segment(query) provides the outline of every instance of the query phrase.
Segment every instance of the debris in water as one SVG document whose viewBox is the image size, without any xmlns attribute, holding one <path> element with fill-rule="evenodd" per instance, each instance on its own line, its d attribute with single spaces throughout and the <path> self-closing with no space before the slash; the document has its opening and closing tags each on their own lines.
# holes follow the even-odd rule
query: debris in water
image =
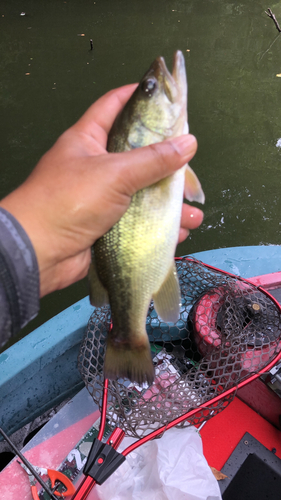
<svg viewBox="0 0 281 500">
<path fill-rule="evenodd" d="M 276 147 L 281 148 L 281 138 L 280 138 L 277 140 Z"/>
<path fill-rule="evenodd" d="M 268 13 L 266 10 L 265 13 L 266 13 L 268 17 L 272 19 L 279 33 L 281 32 L 281 29 L 277 20 L 275 16 L 271 10 L 272 9 L 268 8 Z"/>
</svg>

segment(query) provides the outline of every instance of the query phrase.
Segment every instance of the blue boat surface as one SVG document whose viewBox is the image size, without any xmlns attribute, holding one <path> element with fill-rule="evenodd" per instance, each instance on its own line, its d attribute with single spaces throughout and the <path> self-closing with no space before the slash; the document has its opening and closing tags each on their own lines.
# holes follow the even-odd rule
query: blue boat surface
<svg viewBox="0 0 281 500">
<path fill-rule="evenodd" d="M 94 309 L 90 304 L 87 296 L 51 319 L 5 351 L 0 356 L 0 426 L 10 435 L 49 409 L 57 405 L 64 400 L 75 395 L 84 386 L 77 368 L 77 358 L 80 345 L 89 319 Z M 247 278 L 281 272 L 281 246 L 275 245 L 255 246 L 224 248 L 196 253 L 192 256 L 205 263 L 227 272 Z M 276 283 L 280 277 L 276 275 Z"/>
</svg>

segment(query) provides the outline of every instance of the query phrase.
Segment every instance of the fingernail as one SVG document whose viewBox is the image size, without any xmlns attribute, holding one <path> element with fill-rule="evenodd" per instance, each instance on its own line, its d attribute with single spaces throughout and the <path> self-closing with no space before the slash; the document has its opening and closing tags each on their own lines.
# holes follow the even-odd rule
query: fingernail
<svg viewBox="0 0 281 500">
<path fill-rule="evenodd" d="M 173 139 L 173 143 L 175 147 L 180 154 L 181 156 L 185 156 L 192 157 L 195 153 L 197 149 L 197 141 L 196 139 L 193 135 L 190 134 L 177 137 Z"/>
</svg>

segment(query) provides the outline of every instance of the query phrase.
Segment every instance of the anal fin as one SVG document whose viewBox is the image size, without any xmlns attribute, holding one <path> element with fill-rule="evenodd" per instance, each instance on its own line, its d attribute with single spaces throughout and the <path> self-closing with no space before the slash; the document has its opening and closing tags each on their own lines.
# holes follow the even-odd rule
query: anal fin
<svg viewBox="0 0 281 500">
<path fill-rule="evenodd" d="M 179 318 L 180 309 L 181 303 L 181 295 L 179 283 L 175 264 L 174 261 L 165 280 L 158 291 L 153 294 L 154 305 L 157 313 L 163 321 L 167 322 L 171 322 L 175 323 Z"/>
</svg>

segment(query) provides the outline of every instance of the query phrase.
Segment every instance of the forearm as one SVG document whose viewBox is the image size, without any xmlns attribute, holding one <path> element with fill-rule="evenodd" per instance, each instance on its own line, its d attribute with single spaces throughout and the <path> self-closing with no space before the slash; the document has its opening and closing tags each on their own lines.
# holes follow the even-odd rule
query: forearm
<svg viewBox="0 0 281 500">
<path fill-rule="evenodd" d="M 34 317 L 35 317 L 39 309 L 39 276 L 37 260 L 31 243 L 29 238 L 24 230 L 15 218 L 8 212 L 0 207 L 0 345 L 2 346 Z"/>
</svg>

